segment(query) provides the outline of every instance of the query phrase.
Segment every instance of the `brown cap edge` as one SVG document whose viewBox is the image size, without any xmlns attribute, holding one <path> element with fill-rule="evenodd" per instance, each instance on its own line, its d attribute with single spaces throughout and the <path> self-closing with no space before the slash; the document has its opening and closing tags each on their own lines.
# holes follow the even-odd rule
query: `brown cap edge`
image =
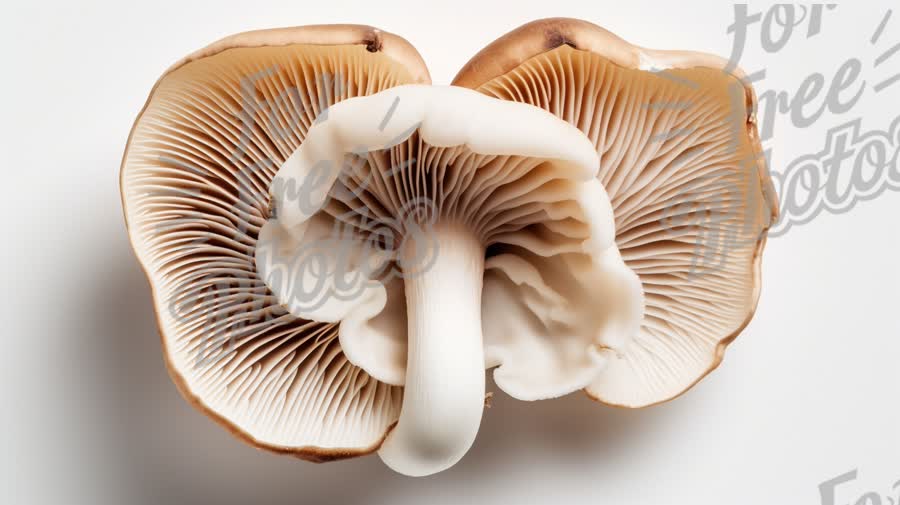
<svg viewBox="0 0 900 505">
<path fill-rule="evenodd" d="M 415 84 L 431 84 L 431 78 L 424 60 L 411 43 L 399 36 L 370 26 L 349 24 L 326 24 L 256 30 L 230 35 L 184 57 L 168 68 L 161 78 L 187 63 L 214 55 L 229 49 L 241 48 L 283 46 L 297 44 L 320 45 L 365 45 L 370 52 L 382 52 L 407 68 L 412 76 Z"/>
</svg>

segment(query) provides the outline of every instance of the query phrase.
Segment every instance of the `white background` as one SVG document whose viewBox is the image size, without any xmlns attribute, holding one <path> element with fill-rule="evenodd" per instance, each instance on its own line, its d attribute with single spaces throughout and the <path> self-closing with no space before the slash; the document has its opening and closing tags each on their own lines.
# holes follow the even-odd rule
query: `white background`
<svg viewBox="0 0 900 505">
<path fill-rule="evenodd" d="M 466 1 L 439 2 L 218 0 L 204 3 L 183 0 L 60 2 L 7 3 L 2 9 L 2 150 L 3 262 L 0 433 L 0 503 L 13 505 L 344 504 L 541 503 L 606 504 L 819 504 L 818 484 L 858 467 L 859 479 L 839 487 L 838 503 L 846 505 L 868 491 L 898 497 L 892 486 L 900 477 L 900 255 L 900 194 L 889 192 L 842 215 L 826 214 L 769 242 L 764 258 L 763 295 L 754 321 L 730 349 L 721 368 L 678 401 L 641 411 L 621 411 L 595 404 L 580 395 L 536 403 L 522 403 L 497 394 L 472 451 L 453 469 L 429 478 L 413 479 L 393 474 L 375 457 L 318 465 L 259 451 L 242 444 L 183 402 L 163 367 L 148 287 L 127 243 L 117 187 L 119 162 L 131 124 L 157 76 L 176 59 L 229 33 L 266 27 L 343 22 L 370 24 L 407 37 L 427 60 L 435 83 L 447 83 L 466 60 L 494 38 L 531 19 L 568 15 L 596 22 L 639 45 L 730 54 L 732 6 L 724 2 Z M 874 70 L 872 60 L 900 40 L 900 12 L 896 12 L 879 45 L 868 42 L 890 3 L 853 1 L 825 14 L 822 34 L 806 41 L 803 30 L 777 55 L 760 49 L 758 24 L 752 27 L 742 66 L 749 71 L 769 69 L 758 90 L 795 90 L 812 71 L 832 75 L 847 57 L 861 58 L 869 90 L 855 109 L 838 117 L 828 112 L 811 128 L 795 128 L 784 114 L 777 117 L 773 170 L 783 169 L 791 159 L 822 149 L 827 129 L 860 116 L 866 129 L 884 129 L 900 111 L 900 85 L 876 95 L 870 85 L 900 71 L 900 56 Z"/>
</svg>

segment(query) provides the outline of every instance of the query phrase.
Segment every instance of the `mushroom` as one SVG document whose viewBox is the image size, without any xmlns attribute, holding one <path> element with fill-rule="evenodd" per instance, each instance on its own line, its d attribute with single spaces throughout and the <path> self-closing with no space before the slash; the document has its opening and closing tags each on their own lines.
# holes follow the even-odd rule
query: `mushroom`
<svg viewBox="0 0 900 505">
<path fill-rule="evenodd" d="M 273 180 L 275 217 L 261 228 L 256 256 L 258 271 L 278 300 L 296 317 L 339 324 L 339 342 L 348 359 L 381 382 L 405 386 L 400 418 L 378 453 L 393 470 L 409 475 L 424 475 L 443 470 L 460 459 L 475 439 L 485 402 L 485 368 L 495 367 L 496 385 L 517 398 L 531 400 L 561 396 L 586 387 L 637 330 L 643 313 L 640 280 L 624 265 L 615 246 L 612 209 L 596 174 L 599 163 L 593 145 L 574 127 L 539 108 L 491 98 L 466 88 L 408 85 L 340 102 L 330 108 L 328 119 L 310 128 L 302 145 L 285 161 Z"/>
<path fill-rule="evenodd" d="M 151 284 L 168 370 L 188 401 L 252 445 L 318 462 L 377 452 L 392 469 L 408 475 L 426 475 L 446 469 L 463 457 L 476 436 L 486 401 L 485 370 L 493 367 L 495 385 L 521 401 L 554 398 L 582 389 L 594 398 L 613 405 L 639 407 L 674 398 L 719 364 L 725 347 L 750 319 L 759 293 L 759 261 L 769 223 L 775 216 L 774 197 L 756 138 L 753 91 L 720 60 L 709 56 L 638 49 L 587 22 L 553 19 L 527 25 L 495 41 L 468 63 L 450 86 L 432 86 L 422 59 L 404 39 L 373 28 L 345 24 L 252 32 L 229 37 L 183 59 L 160 78 L 132 130 L 121 167 L 122 199 L 131 242 Z"/>
<path fill-rule="evenodd" d="M 460 70 L 452 84 L 472 88 L 489 96 L 538 106 L 578 127 L 592 141 L 601 159 L 598 175 L 610 197 L 615 218 L 616 242 L 627 265 L 640 277 L 645 295 L 645 315 L 640 330 L 622 357 L 613 362 L 585 391 L 593 398 L 607 404 L 632 408 L 648 406 L 678 397 L 721 364 L 726 348 L 752 319 L 759 298 L 762 254 L 769 226 L 778 218 L 777 200 L 757 133 L 755 93 L 742 72 L 725 59 L 702 53 L 654 50 L 634 46 L 596 25 L 576 19 L 554 18 L 535 21 L 516 29 L 485 47 Z"/>
</svg>

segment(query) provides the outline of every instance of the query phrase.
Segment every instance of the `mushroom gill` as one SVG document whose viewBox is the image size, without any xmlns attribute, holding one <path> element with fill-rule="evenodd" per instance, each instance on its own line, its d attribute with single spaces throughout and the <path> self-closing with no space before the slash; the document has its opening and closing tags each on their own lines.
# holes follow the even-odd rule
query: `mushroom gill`
<svg viewBox="0 0 900 505">
<path fill-rule="evenodd" d="M 615 215 L 616 242 L 627 265 L 641 278 L 647 307 L 641 328 L 621 358 L 616 360 L 585 390 L 591 397 L 616 406 L 641 407 L 675 398 L 720 364 L 726 347 L 751 319 L 759 296 L 761 255 L 767 231 L 777 214 L 776 200 L 756 131 L 754 94 L 739 70 L 729 70 L 728 62 L 708 54 L 642 49 L 589 22 L 557 18 L 531 22 L 497 39 L 469 61 L 454 79 L 454 84 L 469 87 L 496 98 L 535 105 L 578 127 L 590 140 L 600 156 L 598 178 L 608 192 Z"/>
<path fill-rule="evenodd" d="M 641 288 L 636 276 L 623 263 L 615 245 L 612 210 L 602 186 L 594 177 L 598 161 L 592 145 L 577 129 L 537 108 L 489 98 L 464 88 L 407 85 L 339 103 L 328 110 L 328 119 L 312 127 L 304 143 L 284 162 L 273 183 L 274 216 L 262 229 L 256 255 L 258 270 L 278 300 L 295 315 L 310 320 L 340 322 L 340 344 L 349 359 L 383 382 L 405 386 L 400 418 L 378 453 L 394 470 L 410 475 L 426 475 L 448 468 L 465 454 L 478 432 L 484 401 L 484 368 L 496 366 L 496 384 L 514 397 L 530 400 L 560 396 L 588 386 L 602 370 L 611 355 L 622 350 L 639 325 L 642 312 Z"/>
<path fill-rule="evenodd" d="M 250 444 L 320 462 L 369 453 L 378 448 L 389 426 L 397 420 L 403 389 L 380 382 L 347 360 L 339 345 L 337 324 L 299 319 L 281 306 L 255 270 L 254 255 L 259 231 L 269 216 L 269 187 L 278 167 L 303 141 L 309 128 L 332 103 L 406 83 L 429 82 L 428 72 L 414 49 L 401 38 L 365 26 L 335 25 L 257 31 L 228 37 L 179 61 L 159 79 L 134 125 L 121 167 L 122 201 L 133 247 L 149 279 L 160 328 L 164 358 L 174 381 L 187 400 Z"/>
</svg>

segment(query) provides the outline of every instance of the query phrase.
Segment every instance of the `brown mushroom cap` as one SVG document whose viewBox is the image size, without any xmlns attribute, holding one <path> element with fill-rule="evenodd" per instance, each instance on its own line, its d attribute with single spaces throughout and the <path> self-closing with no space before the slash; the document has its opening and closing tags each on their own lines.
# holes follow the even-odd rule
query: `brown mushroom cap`
<svg viewBox="0 0 900 505">
<path fill-rule="evenodd" d="M 482 50 L 463 67 L 452 84 L 473 88 L 494 97 L 540 106 L 578 127 L 594 142 L 601 160 L 598 176 L 610 195 L 615 213 L 618 246 L 627 265 L 641 278 L 645 293 L 645 320 L 626 354 L 614 362 L 586 392 L 594 399 L 617 406 L 639 407 L 666 401 L 682 394 L 719 365 L 727 345 L 741 332 L 753 315 L 759 295 L 761 254 L 769 226 L 777 216 L 777 202 L 756 130 L 755 94 L 739 69 L 731 70 L 724 59 L 700 53 L 650 50 L 634 46 L 598 26 L 579 20 L 558 18 L 535 21 L 506 34 Z"/>
<path fill-rule="evenodd" d="M 375 451 L 399 415 L 402 389 L 378 382 L 346 359 L 337 341 L 337 325 L 300 320 L 281 307 L 255 273 L 254 250 L 259 230 L 269 217 L 269 185 L 280 164 L 300 145 L 308 129 L 323 109 L 346 98 L 370 94 L 401 84 L 430 82 L 428 71 L 415 49 L 404 39 L 368 26 L 325 25 L 249 32 L 227 37 L 177 62 L 156 83 L 131 132 L 121 166 L 121 190 L 130 239 L 151 284 L 168 371 L 184 396 L 194 405 L 252 445 L 317 461 L 360 455 Z"/>
</svg>

